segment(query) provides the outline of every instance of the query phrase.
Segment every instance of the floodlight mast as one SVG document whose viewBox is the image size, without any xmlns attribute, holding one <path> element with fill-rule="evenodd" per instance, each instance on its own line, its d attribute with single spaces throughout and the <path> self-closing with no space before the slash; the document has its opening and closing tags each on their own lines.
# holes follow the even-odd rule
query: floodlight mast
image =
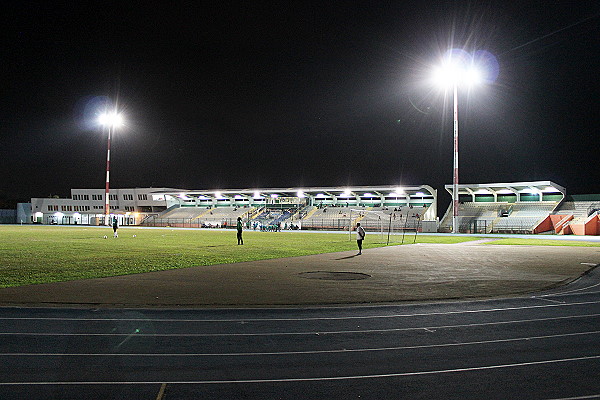
<svg viewBox="0 0 600 400">
<path fill-rule="evenodd" d="M 481 82 L 481 73 L 473 64 L 468 70 L 461 70 L 460 66 L 450 59 L 439 68 L 434 71 L 434 77 L 438 84 L 448 87 L 449 83 L 452 83 L 454 108 L 453 113 L 453 174 L 452 197 L 453 216 L 452 221 L 452 233 L 459 233 L 459 225 L 458 221 L 459 213 L 459 172 L 458 135 L 459 131 L 458 116 L 458 85 L 460 80 L 462 84 L 472 85 Z"/>
<path fill-rule="evenodd" d="M 459 198 L 458 194 L 459 174 L 458 149 L 458 112 L 457 89 L 457 85 L 456 80 L 454 80 L 453 87 L 454 115 L 454 145 L 453 178 L 453 228 L 452 233 L 458 233 L 458 216 Z"/>
<path fill-rule="evenodd" d="M 110 199 L 109 195 L 110 181 L 110 162 L 111 142 L 111 138 L 114 128 L 122 124 L 122 117 L 115 112 L 111 114 L 102 114 L 99 119 L 100 124 L 108 127 L 107 155 L 106 166 L 105 198 L 105 205 L 104 209 L 105 215 L 105 223 L 108 227 L 111 225 L 109 215 L 110 217 Z"/>
</svg>

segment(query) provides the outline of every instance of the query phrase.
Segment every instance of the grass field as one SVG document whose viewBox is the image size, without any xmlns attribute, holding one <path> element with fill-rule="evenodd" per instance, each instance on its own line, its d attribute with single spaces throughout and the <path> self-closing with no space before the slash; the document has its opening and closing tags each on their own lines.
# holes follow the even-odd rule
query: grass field
<svg viewBox="0 0 600 400">
<path fill-rule="evenodd" d="M 204 265 L 212 265 L 351 250 L 357 250 L 353 234 L 350 238 L 348 233 L 287 232 L 279 233 L 244 231 L 245 246 L 237 246 L 236 231 L 205 230 L 120 228 L 118 239 L 114 239 L 110 228 L 62 226 L 20 226 L 0 225 L 0 287 L 17 286 L 31 284 L 122 275 Z M 439 237 L 418 235 L 417 243 L 456 243 L 478 239 L 474 237 Z M 368 234 L 364 245 L 365 249 L 382 246 L 380 234 Z M 407 243 L 413 243 L 413 235 L 406 235 Z M 105 234 L 109 239 L 102 239 Z"/>
</svg>

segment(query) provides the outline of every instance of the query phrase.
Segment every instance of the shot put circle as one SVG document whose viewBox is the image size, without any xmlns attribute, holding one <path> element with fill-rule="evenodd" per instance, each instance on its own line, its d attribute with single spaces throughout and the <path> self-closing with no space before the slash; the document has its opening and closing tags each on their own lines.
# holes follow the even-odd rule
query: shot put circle
<svg viewBox="0 0 600 400">
<path fill-rule="evenodd" d="M 354 272 L 346 272 L 324 271 L 312 271 L 310 272 L 305 272 L 299 273 L 299 276 L 306 279 L 332 280 L 344 281 L 349 280 L 361 280 L 370 278 L 372 276 L 367 274 Z"/>
</svg>

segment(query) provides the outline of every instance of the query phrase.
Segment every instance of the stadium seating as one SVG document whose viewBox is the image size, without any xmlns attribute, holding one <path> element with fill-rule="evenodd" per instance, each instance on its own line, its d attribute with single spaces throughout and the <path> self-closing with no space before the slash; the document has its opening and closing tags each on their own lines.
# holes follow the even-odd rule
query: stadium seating
<svg viewBox="0 0 600 400">
<path fill-rule="evenodd" d="M 475 233 L 531 233 L 540 222 L 554 211 L 559 202 L 552 201 L 542 202 L 489 203 L 467 202 L 459 204 L 459 213 L 458 224 L 460 232 Z M 450 231 L 452 223 L 452 207 L 450 206 L 440 225 L 440 231 Z"/>
<path fill-rule="evenodd" d="M 249 207 L 225 207 L 211 208 L 189 207 L 182 207 L 171 209 L 164 212 L 153 218 L 144 220 L 142 224 L 150 226 L 166 226 L 189 227 L 235 227 L 238 217 L 244 218 L 251 214 L 256 209 Z"/>
</svg>

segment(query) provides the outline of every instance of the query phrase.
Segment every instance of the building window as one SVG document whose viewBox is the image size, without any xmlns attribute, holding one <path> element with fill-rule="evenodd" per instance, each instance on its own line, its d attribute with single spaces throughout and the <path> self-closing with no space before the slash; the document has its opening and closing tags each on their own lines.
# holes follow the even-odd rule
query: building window
<svg viewBox="0 0 600 400">
<path fill-rule="evenodd" d="M 103 195 L 92 195 L 92 200 L 101 200 L 99 201 L 103 200 Z"/>
<path fill-rule="evenodd" d="M 118 196 L 114 194 L 110 194 L 109 196 L 109 200 L 116 200 L 114 201 L 118 200 Z"/>
<path fill-rule="evenodd" d="M 147 194 L 138 194 L 138 200 L 147 200 Z"/>
<path fill-rule="evenodd" d="M 131 194 L 124 194 L 123 197 L 124 200 L 131 200 L 132 202 L 133 198 L 133 195 Z"/>
<path fill-rule="evenodd" d="M 131 212 L 135 211 L 135 207 L 133 206 L 125 206 L 124 209 L 125 207 L 125 211 L 129 211 Z"/>
</svg>

